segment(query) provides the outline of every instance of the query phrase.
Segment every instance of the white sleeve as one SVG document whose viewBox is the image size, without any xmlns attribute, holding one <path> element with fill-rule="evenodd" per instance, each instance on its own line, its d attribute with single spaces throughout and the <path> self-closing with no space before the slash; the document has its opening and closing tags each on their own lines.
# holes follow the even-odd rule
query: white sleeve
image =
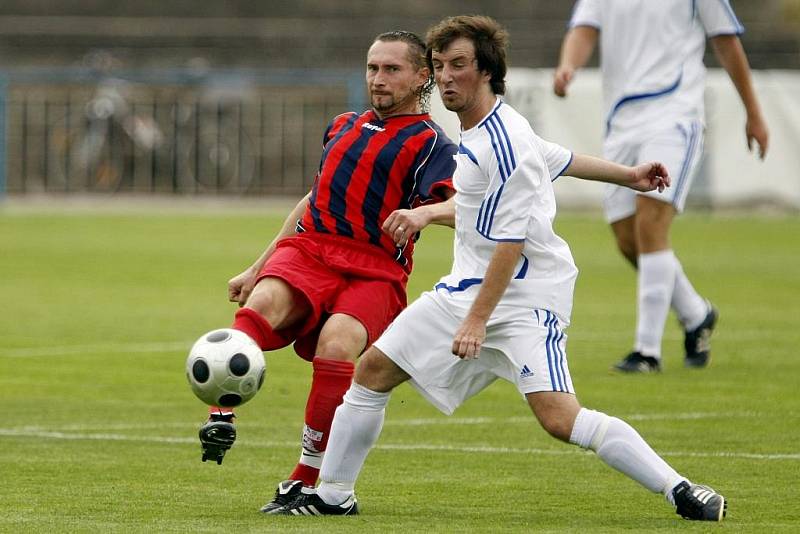
<svg viewBox="0 0 800 534">
<path fill-rule="evenodd" d="M 696 6 L 698 16 L 707 36 L 711 37 L 719 35 L 738 35 L 744 33 L 744 28 L 736 16 L 728 0 L 698 0 Z"/>
<path fill-rule="evenodd" d="M 601 6 L 599 0 L 577 0 L 574 6 L 573 11 L 567 27 L 572 28 L 578 26 L 590 26 L 601 30 Z"/>
<path fill-rule="evenodd" d="M 497 165 L 497 170 L 491 177 L 490 183 L 480 209 L 476 226 L 479 233 L 488 239 L 495 241 L 522 241 L 526 238 L 529 222 L 537 193 L 547 173 L 535 151 L 529 150 L 524 154 L 518 154 L 513 167 L 506 167 L 504 160 Z"/>
<path fill-rule="evenodd" d="M 574 154 L 569 150 L 555 143 L 550 142 L 543 139 L 534 134 L 534 141 L 536 146 L 543 156 L 549 173 L 549 178 L 552 181 L 562 175 L 571 162 Z"/>
</svg>

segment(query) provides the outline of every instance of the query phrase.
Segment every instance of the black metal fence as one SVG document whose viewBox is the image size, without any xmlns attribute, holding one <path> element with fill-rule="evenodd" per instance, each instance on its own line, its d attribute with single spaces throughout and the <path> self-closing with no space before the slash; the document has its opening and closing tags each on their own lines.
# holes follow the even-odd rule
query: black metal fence
<svg viewBox="0 0 800 534">
<path fill-rule="evenodd" d="M 138 73 L 124 77 L 96 76 L 81 80 L 8 82 L 5 94 L 5 190 L 11 193 L 43 192 L 48 193 L 94 192 L 98 193 L 257 194 L 298 194 L 310 189 L 319 161 L 323 131 L 332 116 L 362 104 L 360 75 L 333 73 L 318 74 L 286 73 L 271 78 L 267 72 L 256 76 L 182 77 Z"/>
</svg>

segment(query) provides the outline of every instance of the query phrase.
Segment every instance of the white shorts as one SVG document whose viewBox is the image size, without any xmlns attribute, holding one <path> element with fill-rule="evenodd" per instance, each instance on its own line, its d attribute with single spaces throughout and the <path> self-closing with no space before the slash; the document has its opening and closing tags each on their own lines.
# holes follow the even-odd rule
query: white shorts
<svg viewBox="0 0 800 534">
<path fill-rule="evenodd" d="M 466 400 L 484 389 L 498 378 L 502 378 L 514 384 L 522 395 L 535 392 L 556 391 L 574 393 L 565 350 L 567 336 L 561 329 L 557 316 L 550 311 L 515 308 L 506 311 L 498 308 L 487 326 L 487 335 L 478 359 L 463 360 L 452 354 L 452 342 L 462 320 L 460 309 L 449 305 L 446 294 L 431 291 L 425 293 L 400 314 L 374 345 L 411 376 L 411 383 L 427 400 L 444 413 L 449 415 Z"/>
<path fill-rule="evenodd" d="M 605 214 L 607 222 L 612 223 L 631 216 L 636 213 L 636 195 L 643 195 L 672 204 L 679 213 L 683 211 L 688 193 L 702 157 L 704 136 L 702 123 L 698 121 L 687 121 L 677 124 L 675 128 L 669 129 L 638 142 L 623 142 L 610 139 L 605 143 L 603 151 L 606 159 L 630 166 L 651 161 L 659 161 L 666 166 L 672 181 L 671 186 L 660 193 L 656 191 L 641 194 L 629 188 L 610 184 L 606 185 L 604 204 Z"/>
</svg>

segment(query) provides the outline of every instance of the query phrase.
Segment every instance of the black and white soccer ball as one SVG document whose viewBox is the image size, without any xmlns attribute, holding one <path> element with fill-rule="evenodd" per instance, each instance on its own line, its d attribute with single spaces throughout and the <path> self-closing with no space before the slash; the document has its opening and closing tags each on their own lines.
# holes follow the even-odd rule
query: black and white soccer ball
<svg viewBox="0 0 800 534">
<path fill-rule="evenodd" d="M 252 399 L 264 383 L 266 369 L 265 360 L 262 351 L 250 337 L 241 331 L 226 328 L 211 331 L 200 337 L 191 348 L 186 363 L 186 372 L 188 381 L 195 395 L 207 404 L 225 407 L 232 407 L 240 405 Z"/>
</svg>

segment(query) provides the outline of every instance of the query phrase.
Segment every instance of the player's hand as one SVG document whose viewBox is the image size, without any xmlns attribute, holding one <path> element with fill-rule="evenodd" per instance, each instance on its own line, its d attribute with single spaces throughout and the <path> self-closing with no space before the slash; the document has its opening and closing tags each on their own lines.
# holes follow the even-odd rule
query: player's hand
<svg viewBox="0 0 800 534">
<path fill-rule="evenodd" d="M 573 68 L 559 65 L 556 69 L 554 76 L 553 89 L 555 94 L 560 97 L 564 97 L 567 96 L 567 89 L 571 82 L 575 72 Z"/>
<path fill-rule="evenodd" d="M 248 269 L 239 274 L 228 281 L 228 297 L 229 301 L 238 303 L 239 307 L 244 306 L 255 285 L 257 274 L 250 267 Z"/>
<path fill-rule="evenodd" d="M 631 182 L 625 185 L 635 190 L 642 192 L 657 190 L 662 193 L 665 188 L 670 186 L 671 180 L 666 168 L 661 162 L 649 162 L 633 167 Z"/>
<path fill-rule="evenodd" d="M 462 359 L 468 360 L 478 358 L 482 344 L 486 336 L 486 325 L 484 321 L 468 316 L 460 326 L 455 335 L 452 346 L 452 353 Z"/>
<path fill-rule="evenodd" d="M 416 235 L 420 231 L 429 223 L 422 210 L 418 209 L 402 209 L 394 211 L 387 217 L 382 226 L 383 231 L 394 241 L 396 245 L 401 247 L 405 245 L 409 239 Z"/>
<path fill-rule="evenodd" d="M 761 116 L 759 115 L 753 117 L 748 117 L 746 124 L 746 134 L 748 150 L 752 152 L 753 148 L 753 142 L 758 143 L 759 157 L 762 161 L 765 158 L 768 147 L 769 133 L 765 122 Z"/>
</svg>

